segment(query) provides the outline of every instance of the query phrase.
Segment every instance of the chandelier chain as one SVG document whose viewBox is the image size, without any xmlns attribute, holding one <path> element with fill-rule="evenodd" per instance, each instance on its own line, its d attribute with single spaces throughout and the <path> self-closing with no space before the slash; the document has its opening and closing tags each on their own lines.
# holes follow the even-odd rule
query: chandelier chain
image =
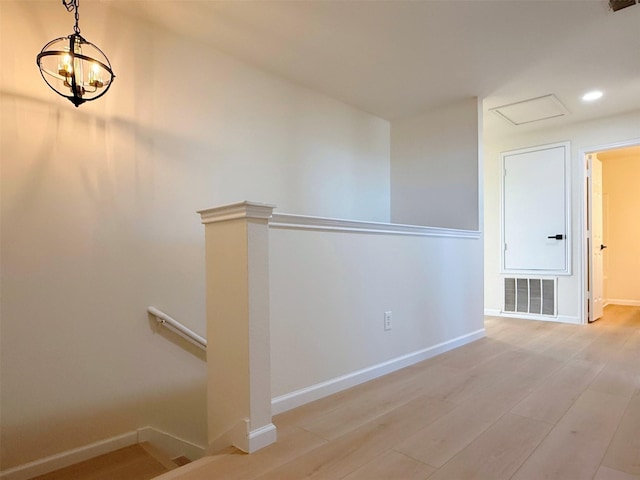
<svg viewBox="0 0 640 480">
<path fill-rule="evenodd" d="M 75 34 L 80 34 L 79 21 L 79 14 L 78 10 L 79 0 L 62 0 L 62 3 L 69 13 L 70 12 L 75 11 L 75 21 L 74 30 Z"/>
</svg>

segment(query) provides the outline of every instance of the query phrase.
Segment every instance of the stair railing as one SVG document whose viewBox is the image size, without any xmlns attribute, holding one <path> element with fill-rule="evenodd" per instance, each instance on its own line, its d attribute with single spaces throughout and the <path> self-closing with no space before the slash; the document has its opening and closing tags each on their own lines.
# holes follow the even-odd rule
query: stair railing
<svg viewBox="0 0 640 480">
<path fill-rule="evenodd" d="M 207 345 L 207 340 L 168 315 L 152 306 L 147 307 L 148 313 L 155 317 L 157 324 L 165 327 L 206 351 Z"/>
</svg>

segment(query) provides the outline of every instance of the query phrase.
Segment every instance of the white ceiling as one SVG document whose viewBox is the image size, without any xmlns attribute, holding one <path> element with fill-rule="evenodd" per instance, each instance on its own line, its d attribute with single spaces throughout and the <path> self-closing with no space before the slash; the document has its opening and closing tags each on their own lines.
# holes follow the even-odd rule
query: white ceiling
<svg viewBox="0 0 640 480">
<path fill-rule="evenodd" d="M 384 118 L 391 119 L 415 114 L 464 97 L 477 96 L 484 100 L 485 128 L 508 133 L 578 121 L 640 108 L 640 4 L 615 12 L 610 11 L 607 0 L 546 0 L 342 1 L 312 0 L 303 1 L 147 0 L 129 1 L 106 0 L 182 34 L 194 37 L 247 62 Z M 561 118 L 515 126 L 488 112 L 489 108 L 554 93 L 571 113 Z M 581 94 L 596 87 L 606 93 L 600 101 L 589 105 L 581 101 Z"/>
</svg>

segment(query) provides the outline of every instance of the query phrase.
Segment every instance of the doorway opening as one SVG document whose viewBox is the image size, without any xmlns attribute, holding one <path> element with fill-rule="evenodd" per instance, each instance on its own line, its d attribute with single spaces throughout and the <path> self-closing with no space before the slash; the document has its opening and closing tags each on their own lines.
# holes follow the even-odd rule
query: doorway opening
<svg viewBox="0 0 640 480">
<path fill-rule="evenodd" d="M 640 206 L 640 139 L 597 147 L 582 152 L 584 173 L 583 226 L 583 323 L 592 322 L 602 317 L 604 308 L 607 304 L 634 305 L 640 306 L 640 288 L 637 284 L 637 273 L 640 269 L 640 246 L 636 246 L 640 228 L 639 212 Z"/>
</svg>

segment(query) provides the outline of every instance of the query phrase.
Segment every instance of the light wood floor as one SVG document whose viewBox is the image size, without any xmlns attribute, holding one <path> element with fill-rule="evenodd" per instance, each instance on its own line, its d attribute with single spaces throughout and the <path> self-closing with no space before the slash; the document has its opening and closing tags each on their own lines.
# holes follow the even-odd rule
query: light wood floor
<svg viewBox="0 0 640 480">
<path fill-rule="evenodd" d="M 120 449 L 50 473 L 33 478 L 32 480 L 148 480 L 178 467 L 165 457 L 163 453 L 147 443 L 142 443 Z"/>
<path fill-rule="evenodd" d="M 487 317 L 487 338 L 390 375 L 277 416 L 279 442 L 250 456 L 231 449 L 164 475 L 158 478 L 189 480 L 254 480 L 344 479 L 348 480 L 411 479 L 448 480 L 489 479 L 627 480 L 640 478 L 640 308 L 611 306 L 606 309 L 605 318 L 589 326 L 582 326 Z"/>
</svg>

